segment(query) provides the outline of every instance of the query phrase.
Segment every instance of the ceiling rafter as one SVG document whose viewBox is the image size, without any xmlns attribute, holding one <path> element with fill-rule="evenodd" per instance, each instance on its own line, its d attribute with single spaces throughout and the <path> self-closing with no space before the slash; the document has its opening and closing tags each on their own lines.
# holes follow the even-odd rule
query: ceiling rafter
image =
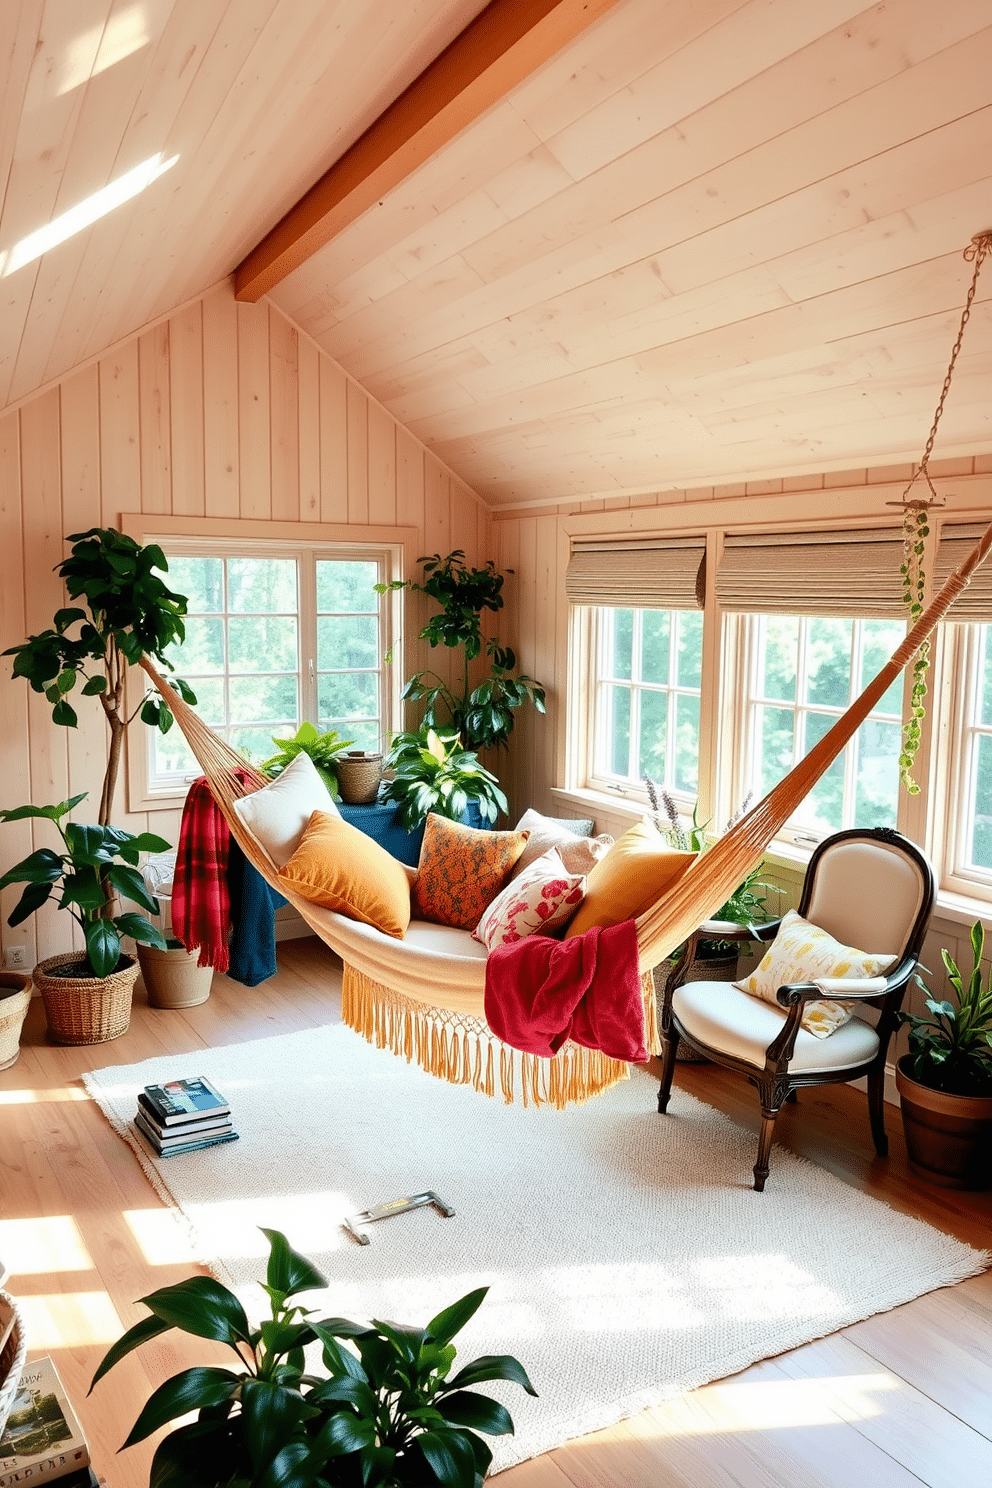
<svg viewBox="0 0 992 1488">
<path fill-rule="evenodd" d="M 235 294 L 240 301 L 257 301 L 512 89 L 617 4 L 619 0 L 493 0 L 348 149 L 244 259 L 234 271 Z"/>
</svg>

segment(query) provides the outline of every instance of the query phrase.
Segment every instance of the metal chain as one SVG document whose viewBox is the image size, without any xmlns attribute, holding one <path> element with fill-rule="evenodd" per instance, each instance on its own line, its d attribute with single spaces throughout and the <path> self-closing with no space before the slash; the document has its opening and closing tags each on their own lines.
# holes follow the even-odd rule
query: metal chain
<svg viewBox="0 0 992 1488">
<path fill-rule="evenodd" d="M 960 324 L 937 405 L 932 425 L 919 468 L 910 481 L 903 493 L 904 502 L 914 483 L 921 475 L 925 477 L 933 499 L 938 497 L 930 477 L 928 467 L 939 423 L 950 387 L 956 362 L 962 343 L 964 331 L 969 320 L 980 271 L 985 258 L 992 250 L 992 229 L 975 235 L 963 254 L 966 261 L 974 260 L 975 266 Z M 931 502 L 923 501 L 922 506 L 928 506 Z"/>
</svg>

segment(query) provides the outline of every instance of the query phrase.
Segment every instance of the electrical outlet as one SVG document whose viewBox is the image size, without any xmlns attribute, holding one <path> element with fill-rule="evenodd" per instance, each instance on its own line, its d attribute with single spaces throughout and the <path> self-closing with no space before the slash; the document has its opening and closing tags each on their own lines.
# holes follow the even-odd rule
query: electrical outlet
<svg viewBox="0 0 992 1488">
<path fill-rule="evenodd" d="M 11 945 L 4 949 L 4 962 L 7 969 L 12 970 L 22 970 L 26 968 L 27 963 L 26 948 L 22 945 Z"/>
</svg>

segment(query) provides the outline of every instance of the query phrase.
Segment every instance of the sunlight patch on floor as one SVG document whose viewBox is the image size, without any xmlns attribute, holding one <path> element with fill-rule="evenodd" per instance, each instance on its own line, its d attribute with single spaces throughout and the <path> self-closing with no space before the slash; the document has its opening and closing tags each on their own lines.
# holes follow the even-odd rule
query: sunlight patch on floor
<svg viewBox="0 0 992 1488">
<path fill-rule="evenodd" d="M 51 1353 L 55 1350 L 96 1344 L 107 1345 L 119 1338 L 125 1330 L 109 1295 L 104 1291 L 19 1296 L 17 1306 L 23 1317 L 31 1353 Z"/>
<path fill-rule="evenodd" d="M 93 1261 L 75 1221 L 69 1214 L 26 1219 L 0 1220 L 0 1254 L 13 1275 L 31 1275 L 77 1271 L 93 1269 Z"/>
<path fill-rule="evenodd" d="M 70 1087 L 61 1087 L 47 1090 L 12 1090 L 0 1091 L 0 1106 L 5 1106 L 67 1102 L 87 1102 L 89 1097 L 84 1089 Z"/>
<path fill-rule="evenodd" d="M 180 1216 L 168 1209 L 160 1208 L 146 1210 L 124 1211 L 123 1218 L 131 1230 L 145 1260 L 149 1265 L 158 1266 L 180 1263 L 196 1263 L 196 1257 L 188 1230 Z"/>
<path fill-rule="evenodd" d="M 869 1374 L 826 1376 L 814 1378 L 727 1382 L 703 1387 L 637 1419 L 636 1435 L 659 1438 L 711 1435 L 835 1425 L 874 1418 L 891 1411 L 891 1403 L 880 1397 L 911 1388 L 894 1375 L 882 1372 Z"/>
</svg>

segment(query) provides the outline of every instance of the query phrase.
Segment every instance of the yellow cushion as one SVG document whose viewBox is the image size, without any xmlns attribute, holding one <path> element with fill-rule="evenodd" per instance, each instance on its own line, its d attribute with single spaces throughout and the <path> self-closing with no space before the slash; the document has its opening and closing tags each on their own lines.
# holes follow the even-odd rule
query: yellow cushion
<svg viewBox="0 0 992 1488">
<path fill-rule="evenodd" d="M 648 822 L 642 821 L 629 829 L 591 870 L 587 876 L 586 895 L 564 938 L 577 936 L 596 926 L 607 927 L 638 916 L 652 906 L 677 880 L 695 857 L 695 853 L 673 849 L 662 834 Z"/>
<path fill-rule="evenodd" d="M 505 886 L 528 840 L 528 832 L 507 831 L 499 832 L 469 827 L 432 813 L 427 816 L 414 891 L 414 903 L 419 918 L 468 930 L 474 930 L 488 906 Z"/>
<path fill-rule="evenodd" d="M 300 843 L 278 876 L 279 883 L 310 901 L 377 928 L 387 935 L 402 939 L 411 920 L 410 883 L 403 865 L 389 854 L 379 843 L 336 815 L 316 810 L 311 816 Z"/>
<path fill-rule="evenodd" d="M 895 958 L 891 953 L 867 953 L 843 944 L 790 909 L 783 917 L 775 938 L 762 960 L 750 976 L 734 984 L 739 990 L 766 1001 L 784 1012 L 777 1000 L 777 991 L 783 985 L 812 982 L 821 978 L 860 979 L 881 976 L 891 967 Z M 827 1037 L 852 1017 L 854 1004 L 848 1001 L 826 999 L 807 1003 L 801 1021 L 803 1029 L 819 1038 Z"/>
</svg>

